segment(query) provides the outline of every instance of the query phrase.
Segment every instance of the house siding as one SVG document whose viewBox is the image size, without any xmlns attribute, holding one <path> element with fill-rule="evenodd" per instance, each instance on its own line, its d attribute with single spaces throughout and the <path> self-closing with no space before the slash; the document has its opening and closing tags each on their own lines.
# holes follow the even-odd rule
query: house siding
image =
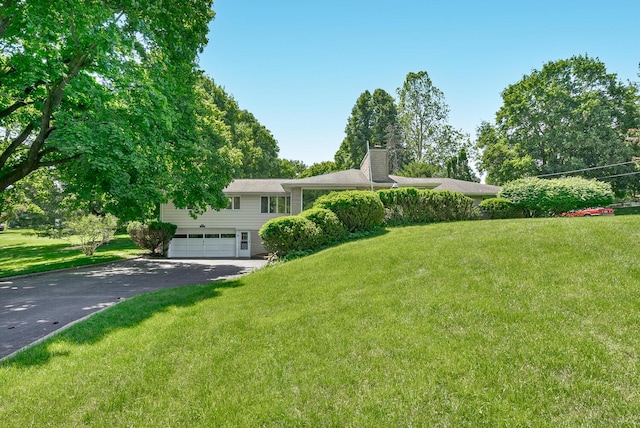
<svg viewBox="0 0 640 428">
<path fill-rule="evenodd" d="M 266 214 L 260 212 L 260 200 L 261 196 L 257 195 L 241 196 L 241 208 L 238 210 L 221 209 L 221 211 L 209 210 L 193 219 L 189 214 L 188 209 L 178 209 L 171 203 L 161 205 L 161 218 L 163 222 L 173 223 L 177 225 L 179 229 L 188 229 L 199 228 L 203 223 L 207 229 L 259 230 L 264 223 L 272 218 L 282 216 L 287 214 Z"/>
<path fill-rule="evenodd" d="M 203 231 L 211 231 L 217 233 L 234 233 L 238 231 L 248 231 L 251 235 L 251 256 L 267 252 L 262 244 L 258 232 L 264 223 L 271 219 L 290 214 L 274 213 L 261 213 L 261 196 L 267 195 L 241 195 L 240 210 L 221 209 L 221 211 L 209 210 L 193 219 L 187 209 L 177 209 L 172 202 L 160 205 L 160 221 L 177 224 L 177 234 L 203 232 L 201 225 L 205 226 Z"/>
</svg>

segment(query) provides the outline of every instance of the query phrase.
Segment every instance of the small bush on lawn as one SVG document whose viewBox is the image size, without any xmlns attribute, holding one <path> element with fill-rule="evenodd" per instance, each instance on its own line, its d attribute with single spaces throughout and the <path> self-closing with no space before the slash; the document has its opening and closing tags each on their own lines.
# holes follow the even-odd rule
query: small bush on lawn
<svg viewBox="0 0 640 428">
<path fill-rule="evenodd" d="M 344 225 L 348 232 L 354 232 L 373 229 L 381 225 L 384 219 L 385 213 L 384 207 L 377 193 L 369 191 L 340 191 L 321 196 L 314 203 L 313 208 L 323 208 L 332 211 Z"/>
<path fill-rule="evenodd" d="M 266 222 L 259 231 L 259 235 L 265 248 L 271 253 L 275 253 L 279 256 L 283 256 L 295 251 L 303 251 L 317 247 L 319 244 L 322 231 L 316 224 L 307 218 L 298 215 L 296 216 L 286 216 L 274 218 Z"/>
<path fill-rule="evenodd" d="M 77 235 L 80 240 L 82 253 L 90 256 L 94 254 L 98 246 L 108 243 L 114 235 L 117 228 L 118 219 L 114 216 L 110 214 L 100 217 L 92 214 L 80 215 L 73 218 L 68 222 L 68 229 L 65 233 Z"/>
<path fill-rule="evenodd" d="M 559 214 L 571 210 L 599 206 L 605 206 L 611 204 L 615 198 L 609 183 L 602 182 L 595 180 L 589 180 L 578 177 L 568 177 L 570 178 L 551 179 L 529 178 L 515 180 L 505 184 L 498 196 L 509 199 L 515 205 L 523 209 L 531 217 Z"/>
<path fill-rule="evenodd" d="M 324 245 L 343 240 L 347 235 L 347 230 L 343 224 L 333 212 L 327 209 L 319 208 L 314 208 L 304 211 L 299 215 L 310 220 L 321 230 L 321 235 L 319 239 L 319 245 Z"/>
<path fill-rule="evenodd" d="M 497 197 L 483 200 L 479 205 L 480 209 L 489 213 L 489 218 L 494 219 L 499 219 L 518 218 L 523 217 L 522 210 L 518 209 L 509 199 Z"/>
<path fill-rule="evenodd" d="M 420 190 L 413 188 L 400 188 L 398 189 L 386 189 L 378 192 L 380 199 L 383 203 L 386 213 L 385 222 L 390 225 L 397 224 L 408 224 L 477 219 L 480 215 L 479 210 L 473 205 L 473 200 L 458 192 L 425 190 Z"/>
<path fill-rule="evenodd" d="M 163 256 L 167 254 L 169 243 L 175 234 L 177 227 L 175 224 L 154 221 L 147 224 L 143 224 L 139 222 L 133 222 L 129 223 L 127 230 L 132 240 L 138 247 L 149 250 L 151 253 Z"/>
</svg>

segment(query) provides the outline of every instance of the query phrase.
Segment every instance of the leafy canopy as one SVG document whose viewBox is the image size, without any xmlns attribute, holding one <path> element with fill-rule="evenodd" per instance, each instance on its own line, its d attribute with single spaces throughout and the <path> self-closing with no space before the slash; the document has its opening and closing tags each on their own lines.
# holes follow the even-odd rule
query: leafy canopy
<svg viewBox="0 0 640 428">
<path fill-rule="evenodd" d="M 223 206 L 227 202 L 220 190 L 230 181 L 230 160 L 219 150 L 225 141 L 224 124 L 204 92 L 197 89 L 197 55 L 206 43 L 207 26 L 213 15 L 211 0 L 176 2 L 172 0 L 114 0 L 82 1 L 6 0 L 0 7 L 0 131 L 0 191 L 11 187 L 36 170 L 55 166 L 67 191 L 78 195 L 78 201 L 99 201 L 100 210 L 116 213 L 124 218 L 144 217 L 161 201 L 171 198 L 179 206 L 201 211 L 208 205 Z"/>
<path fill-rule="evenodd" d="M 629 161 L 639 148 L 625 141 L 628 129 L 637 127 L 640 120 L 637 87 L 620 82 L 615 74 L 608 73 L 604 64 L 596 58 L 585 56 L 574 56 L 569 59 L 550 62 L 505 89 L 502 94 L 503 104 L 496 116 L 495 124 L 483 123 L 478 130 L 478 145 L 484 149 L 480 165 L 488 173 L 487 182 L 499 184 L 527 175 L 539 175 L 563 172 L 614 164 Z M 633 170 L 632 164 L 615 168 L 583 173 L 590 178 L 626 173 Z M 614 189 L 620 191 L 629 186 L 631 178 L 621 177 L 612 181 Z"/>
</svg>

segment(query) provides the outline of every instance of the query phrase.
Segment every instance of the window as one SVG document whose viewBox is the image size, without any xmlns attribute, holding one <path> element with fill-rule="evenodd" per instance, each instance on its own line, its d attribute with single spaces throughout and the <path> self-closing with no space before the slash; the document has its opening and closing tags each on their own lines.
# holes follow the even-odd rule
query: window
<svg viewBox="0 0 640 428">
<path fill-rule="evenodd" d="M 261 213 L 270 213 L 291 214 L 291 198 L 287 196 L 262 196 L 261 199 Z"/>
<path fill-rule="evenodd" d="M 229 197 L 229 202 L 226 208 L 227 209 L 235 210 L 239 210 L 240 208 L 240 197 L 231 197 L 230 199 Z"/>
</svg>

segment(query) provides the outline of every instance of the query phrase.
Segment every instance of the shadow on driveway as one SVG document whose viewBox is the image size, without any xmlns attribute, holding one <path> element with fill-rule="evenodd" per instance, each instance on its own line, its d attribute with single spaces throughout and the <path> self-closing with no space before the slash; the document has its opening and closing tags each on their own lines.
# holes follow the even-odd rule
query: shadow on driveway
<svg viewBox="0 0 640 428">
<path fill-rule="evenodd" d="M 130 297 L 151 291 L 200 284 L 209 284 L 218 280 L 234 278 L 265 265 L 263 260 L 241 260 L 195 259 L 191 260 L 135 259 L 98 266 L 92 266 L 6 280 L 0 279 L 0 359 L 9 356 L 26 346 L 38 341 L 59 330 L 92 314 Z M 198 301 L 218 295 L 220 287 L 232 287 L 240 285 L 238 281 L 226 281 L 215 287 L 195 287 L 187 293 L 156 293 L 150 311 L 155 312 L 164 310 L 169 305 L 191 305 Z M 114 329 L 132 326 L 151 315 L 142 311 L 129 311 L 125 318 L 107 320 L 104 325 L 98 324 L 90 340 L 97 340 Z M 65 340 L 73 339 L 73 330 L 64 332 Z M 105 322 L 103 316 L 94 322 Z"/>
</svg>

